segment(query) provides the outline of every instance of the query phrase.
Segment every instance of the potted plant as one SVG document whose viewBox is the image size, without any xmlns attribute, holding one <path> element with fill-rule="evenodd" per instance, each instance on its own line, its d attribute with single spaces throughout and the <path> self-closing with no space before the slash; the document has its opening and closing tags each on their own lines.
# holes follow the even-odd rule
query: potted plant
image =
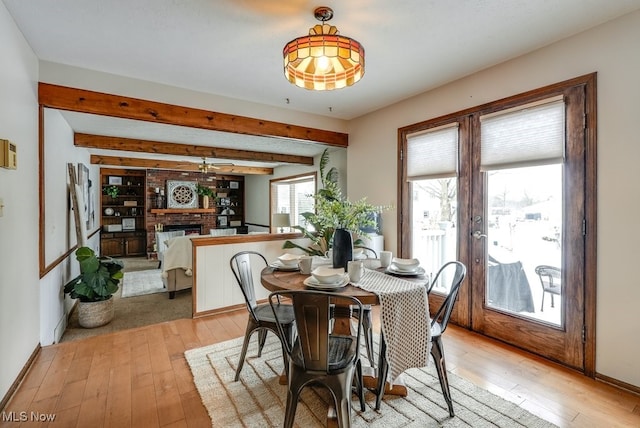
<svg viewBox="0 0 640 428">
<path fill-rule="evenodd" d="M 203 186 L 198 183 L 196 187 L 197 194 L 200 196 L 201 200 L 201 204 L 200 204 L 202 208 L 208 208 L 209 206 L 209 198 L 214 198 L 215 194 L 211 188 L 206 186 Z"/>
<path fill-rule="evenodd" d="M 324 256 L 328 250 L 333 248 L 335 237 L 339 236 L 340 243 L 346 239 L 348 247 L 352 235 L 367 236 L 360 229 L 367 227 L 375 227 L 374 214 L 378 213 L 386 207 L 377 207 L 367 203 L 365 198 L 353 202 L 344 197 L 338 183 L 338 173 L 334 166 L 324 173 L 330 158 L 326 148 L 321 157 L 319 169 L 322 187 L 314 196 L 315 202 L 315 212 L 306 212 L 301 214 L 305 220 L 308 227 L 298 225 L 293 227 L 301 231 L 303 235 L 311 240 L 312 244 L 306 248 L 289 241 L 284 242 L 283 248 L 298 248 L 310 255 Z M 362 242 L 357 239 L 350 245 L 357 245 Z M 348 254 L 344 257 L 351 258 Z"/>
<path fill-rule="evenodd" d="M 78 312 L 80 326 L 87 328 L 92 328 L 107 324 L 113 319 L 114 312 L 112 295 L 117 292 L 119 283 L 123 276 L 122 270 L 124 266 L 121 261 L 108 257 L 98 257 L 92 249 L 87 247 L 79 247 L 75 253 L 80 266 L 80 274 L 64 285 L 64 292 L 72 298 L 79 300 Z"/>
<path fill-rule="evenodd" d="M 103 188 L 103 193 L 109 196 L 113 199 L 116 199 L 118 195 L 120 190 L 119 187 L 118 187 L 114 185 L 110 185 Z"/>
</svg>

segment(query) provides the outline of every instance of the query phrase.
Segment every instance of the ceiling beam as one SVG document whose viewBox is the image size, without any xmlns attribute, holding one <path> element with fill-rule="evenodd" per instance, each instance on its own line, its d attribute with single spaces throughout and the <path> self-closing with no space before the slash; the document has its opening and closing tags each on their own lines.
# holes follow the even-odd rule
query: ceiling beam
<svg viewBox="0 0 640 428">
<path fill-rule="evenodd" d="M 61 86 L 39 82 L 38 87 L 39 103 L 46 107 L 70 111 L 174 125 L 241 134 L 293 139 L 292 144 L 297 140 L 320 143 L 340 147 L 348 147 L 348 134 L 234 115 L 122 96 Z"/>
<path fill-rule="evenodd" d="M 78 147 L 112 150 L 170 155 L 228 159 L 261 162 L 280 162 L 307 165 L 314 165 L 313 157 L 232 149 L 193 145 L 114 137 L 74 133 L 74 145 Z"/>
<path fill-rule="evenodd" d="M 130 167 L 135 167 L 149 169 L 161 169 L 187 171 L 199 171 L 199 165 L 194 163 L 188 162 L 171 161 L 136 158 L 95 155 L 90 155 L 90 164 Z M 210 173 L 233 173 L 251 175 L 273 175 L 273 168 L 232 165 L 221 165 L 210 171 Z"/>
</svg>

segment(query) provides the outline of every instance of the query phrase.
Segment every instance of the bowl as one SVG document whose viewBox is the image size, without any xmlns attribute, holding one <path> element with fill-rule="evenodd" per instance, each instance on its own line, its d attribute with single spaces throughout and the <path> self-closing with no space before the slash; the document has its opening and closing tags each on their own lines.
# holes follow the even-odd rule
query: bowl
<svg viewBox="0 0 640 428">
<path fill-rule="evenodd" d="M 362 248 L 354 248 L 353 251 L 353 259 L 355 260 L 366 259 L 367 257 L 367 256 Z"/>
<path fill-rule="evenodd" d="M 414 258 L 409 259 L 397 258 L 393 258 L 391 263 L 393 267 L 399 271 L 404 271 L 406 272 L 413 271 L 419 267 L 420 263 L 418 259 Z"/>
<path fill-rule="evenodd" d="M 289 254 L 291 253 L 286 253 L 278 257 L 278 259 L 282 265 L 288 267 L 292 267 L 297 266 L 300 256 L 301 255 Z"/>
<path fill-rule="evenodd" d="M 321 266 L 314 269 L 310 274 L 315 278 L 318 283 L 324 284 L 328 284 L 335 283 L 344 278 L 345 271 L 344 268 L 330 268 L 325 266 Z"/>
</svg>

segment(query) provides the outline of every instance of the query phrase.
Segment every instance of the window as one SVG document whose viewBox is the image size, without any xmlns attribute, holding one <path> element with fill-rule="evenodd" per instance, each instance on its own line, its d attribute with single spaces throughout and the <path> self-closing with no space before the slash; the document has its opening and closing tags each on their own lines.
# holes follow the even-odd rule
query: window
<svg viewBox="0 0 640 428">
<path fill-rule="evenodd" d="M 316 172 L 313 173 L 270 180 L 271 198 L 270 217 L 277 213 L 288 213 L 291 226 L 304 224 L 304 219 L 301 214 L 305 212 L 314 212 L 314 200 L 313 196 L 316 192 Z"/>
</svg>

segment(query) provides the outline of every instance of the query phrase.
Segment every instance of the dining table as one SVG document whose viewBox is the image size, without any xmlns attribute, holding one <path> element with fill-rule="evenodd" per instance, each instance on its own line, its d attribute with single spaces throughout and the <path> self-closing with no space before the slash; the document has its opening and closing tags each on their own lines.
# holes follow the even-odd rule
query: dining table
<svg viewBox="0 0 640 428">
<path fill-rule="evenodd" d="M 380 267 L 379 260 L 368 259 L 361 279 L 357 283 L 350 282 L 344 286 L 331 290 L 332 292 L 357 298 L 364 305 L 380 306 L 381 326 L 381 340 L 385 341 L 390 370 L 389 382 L 384 386 L 384 394 L 403 396 L 407 396 L 408 392 L 399 373 L 410 367 L 424 367 L 428 364 L 430 340 L 430 323 L 426 290 L 427 278 L 422 274 L 401 276 L 389 274 L 387 269 Z M 309 276 L 301 273 L 296 269 L 279 269 L 277 264 L 270 264 L 261 271 L 261 283 L 268 291 L 297 290 L 309 289 L 304 283 Z M 351 308 L 337 306 L 335 310 L 333 331 L 338 334 L 350 334 L 351 328 L 349 316 Z M 378 375 L 377 370 L 363 363 L 364 386 L 376 393 L 383 386 L 378 385 Z M 327 263 L 325 258 L 315 256 L 313 263 L 313 267 Z M 280 384 L 287 384 L 286 376 L 282 374 L 280 380 Z M 378 353 L 380 362 L 383 356 Z M 393 361 L 399 361 L 395 366 Z M 416 345 L 421 342 L 423 346 Z"/>
</svg>

